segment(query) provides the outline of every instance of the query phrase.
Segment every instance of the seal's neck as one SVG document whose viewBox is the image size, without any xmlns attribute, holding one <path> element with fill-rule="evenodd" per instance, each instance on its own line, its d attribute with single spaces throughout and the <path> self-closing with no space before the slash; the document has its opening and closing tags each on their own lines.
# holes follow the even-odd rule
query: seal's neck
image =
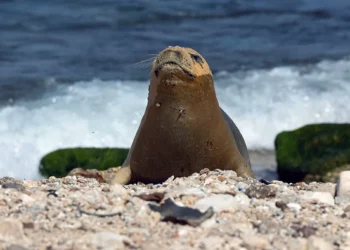
<svg viewBox="0 0 350 250">
<path fill-rule="evenodd" d="M 181 103 L 185 104 L 189 102 L 198 104 L 204 102 L 217 103 L 217 100 L 213 80 L 212 75 L 203 75 L 191 80 L 182 77 L 174 76 L 169 77 L 161 79 L 157 79 L 159 81 L 154 81 L 155 79 L 151 79 L 151 82 L 149 92 L 149 105 L 153 106 L 157 104 L 157 101 L 161 106 L 162 102 Z"/>
</svg>

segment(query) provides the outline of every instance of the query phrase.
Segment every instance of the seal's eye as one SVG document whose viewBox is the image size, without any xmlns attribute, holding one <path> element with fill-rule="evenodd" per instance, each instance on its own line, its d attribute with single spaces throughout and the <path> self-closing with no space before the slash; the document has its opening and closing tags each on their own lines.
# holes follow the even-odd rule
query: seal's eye
<svg viewBox="0 0 350 250">
<path fill-rule="evenodd" d="M 201 64 L 202 62 L 203 64 L 203 61 L 201 57 L 197 55 L 193 54 L 190 54 L 191 58 L 195 60 L 197 62 Z"/>
<path fill-rule="evenodd" d="M 157 78 L 159 74 L 159 69 L 156 69 L 154 72 L 156 76 Z"/>
</svg>

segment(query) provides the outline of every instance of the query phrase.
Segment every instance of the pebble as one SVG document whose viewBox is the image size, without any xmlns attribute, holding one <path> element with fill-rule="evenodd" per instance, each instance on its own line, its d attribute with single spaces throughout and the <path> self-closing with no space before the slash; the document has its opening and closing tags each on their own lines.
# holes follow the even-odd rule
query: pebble
<svg viewBox="0 0 350 250">
<path fill-rule="evenodd" d="M 116 184 L 112 185 L 110 187 L 110 192 L 111 192 L 115 195 L 123 195 L 127 194 L 127 191 L 122 185 Z"/>
<path fill-rule="evenodd" d="M 241 207 L 245 207 L 249 206 L 249 198 L 245 195 L 241 193 L 235 196 L 224 194 L 219 194 L 210 196 L 199 200 L 194 204 L 194 208 L 196 208 L 202 211 L 202 212 L 206 211 L 209 207 L 213 207 L 213 208 L 215 212 L 228 211 L 234 211 L 240 208 Z"/>
<path fill-rule="evenodd" d="M 202 211 L 202 212 L 206 211 L 209 207 L 213 207 L 213 208 L 215 212 L 219 212 L 225 210 L 232 210 L 235 204 L 235 198 L 230 195 L 220 194 L 222 195 L 213 195 L 199 200 L 194 204 L 194 208 L 196 208 Z"/>
<path fill-rule="evenodd" d="M 282 201 L 276 201 L 275 206 L 279 208 L 283 211 L 287 209 L 288 207 L 286 203 Z"/>
<path fill-rule="evenodd" d="M 242 235 L 242 237 L 244 246 L 245 246 L 249 249 L 265 249 L 269 247 L 269 245 L 270 245 L 268 240 L 267 237 L 263 237 L 260 235 L 256 235 L 248 233 L 246 233 Z"/>
<path fill-rule="evenodd" d="M 334 183 L 325 183 L 313 182 L 308 185 L 310 191 L 319 192 L 328 192 L 334 197 L 336 193 L 336 184 Z"/>
<path fill-rule="evenodd" d="M 288 202 L 287 207 L 297 213 L 299 213 L 301 209 L 301 205 L 297 203 L 289 203 Z"/>
<path fill-rule="evenodd" d="M 35 203 L 35 199 L 32 197 L 26 194 L 21 194 L 19 197 L 25 205 L 29 206 Z"/>
<path fill-rule="evenodd" d="M 310 250 L 333 250 L 334 248 L 332 244 L 322 238 L 314 236 L 313 236 L 308 239 L 307 249 Z"/>
<path fill-rule="evenodd" d="M 200 188 L 182 188 L 181 191 L 180 191 L 182 195 L 194 195 L 199 197 L 203 197 L 207 194 Z"/>
<path fill-rule="evenodd" d="M 301 197 L 301 198 L 312 202 L 315 201 L 321 203 L 327 204 L 333 206 L 335 204 L 333 196 L 328 192 L 305 192 Z"/>
<path fill-rule="evenodd" d="M 204 249 L 222 249 L 223 245 L 224 245 L 226 240 L 222 237 L 216 236 L 210 236 L 201 239 L 201 243 L 202 249 L 204 246 Z"/>
<path fill-rule="evenodd" d="M 108 250 L 121 249 L 125 247 L 125 244 L 130 244 L 131 240 L 128 237 L 111 232 L 100 232 L 94 235 L 96 242 L 95 243 L 96 247 L 101 249 Z"/>
<path fill-rule="evenodd" d="M 338 197 L 346 197 L 346 198 L 350 197 L 350 171 L 344 171 L 340 173 L 339 178 L 337 184 L 337 190 L 336 192 Z"/>
<path fill-rule="evenodd" d="M 250 187 L 246 189 L 245 194 L 249 196 L 247 197 L 254 198 L 258 198 L 256 199 L 271 197 L 275 197 L 277 192 L 277 188 L 274 186 L 261 185 L 258 185 L 254 186 L 250 186 Z"/>
<path fill-rule="evenodd" d="M 238 182 L 236 186 L 237 191 L 236 189 L 236 191 L 241 192 L 243 192 L 250 186 L 246 183 L 242 182 Z"/>
<path fill-rule="evenodd" d="M 7 189 L 11 188 L 21 192 L 24 192 L 25 191 L 25 187 L 23 185 L 16 183 L 4 183 L 2 186 L 2 188 Z"/>
<path fill-rule="evenodd" d="M 287 243 L 288 249 L 306 250 L 308 250 L 308 245 L 307 247 L 308 242 L 307 239 L 303 238 L 297 238 L 293 237 L 293 238 L 288 237 L 287 239 Z"/>
<path fill-rule="evenodd" d="M 4 219 L 0 220 L 0 240 L 7 242 L 17 243 L 18 242 L 24 242 L 28 241 L 28 240 L 25 235 L 23 229 L 23 224 L 19 220 L 11 219 Z"/>
</svg>

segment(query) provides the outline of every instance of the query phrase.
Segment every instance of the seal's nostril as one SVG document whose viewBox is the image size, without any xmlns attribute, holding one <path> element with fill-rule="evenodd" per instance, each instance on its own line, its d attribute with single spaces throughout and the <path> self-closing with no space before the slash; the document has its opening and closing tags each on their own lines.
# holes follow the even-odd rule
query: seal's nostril
<svg viewBox="0 0 350 250">
<path fill-rule="evenodd" d="M 178 59 L 181 59 L 182 57 L 181 53 L 178 51 L 174 51 L 175 54 Z"/>
<path fill-rule="evenodd" d="M 163 52 L 162 55 L 163 56 L 165 56 L 173 52 L 172 50 L 167 50 Z"/>
<path fill-rule="evenodd" d="M 164 59 L 171 58 L 176 59 L 174 58 L 181 60 L 183 57 L 181 53 L 181 52 L 174 50 L 167 50 L 162 53 L 162 58 Z"/>
</svg>

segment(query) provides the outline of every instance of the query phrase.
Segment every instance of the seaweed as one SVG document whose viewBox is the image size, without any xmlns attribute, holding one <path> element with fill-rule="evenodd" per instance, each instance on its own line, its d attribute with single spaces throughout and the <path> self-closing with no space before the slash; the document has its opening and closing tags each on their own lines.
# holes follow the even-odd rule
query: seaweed
<svg viewBox="0 0 350 250">
<path fill-rule="evenodd" d="M 50 153 L 46 155 L 41 159 L 39 169 L 40 173 L 45 177 L 53 176 L 58 177 L 63 177 L 67 175 L 70 171 L 76 168 L 89 169 L 105 170 L 114 167 L 122 165 L 127 156 L 129 149 L 117 148 L 68 148 L 66 149 L 60 149 Z"/>
<path fill-rule="evenodd" d="M 312 175 L 318 175 L 317 180 L 322 182 L 322 176 L 326 176 L 330 172 L 334 171 L 338 168 L 350 163 L 350 124 L 338 124 L 324 123 L 322 124 L 315 124 L 307 125 L 293 131 L 286 131 L 279 133 L 276 137 L 275 142 L 277 166 L 278 173 L 281 180 L 291 182 L 303 181 L 308 175 L 308 181 L 312 181 Z"/>
</svg>

